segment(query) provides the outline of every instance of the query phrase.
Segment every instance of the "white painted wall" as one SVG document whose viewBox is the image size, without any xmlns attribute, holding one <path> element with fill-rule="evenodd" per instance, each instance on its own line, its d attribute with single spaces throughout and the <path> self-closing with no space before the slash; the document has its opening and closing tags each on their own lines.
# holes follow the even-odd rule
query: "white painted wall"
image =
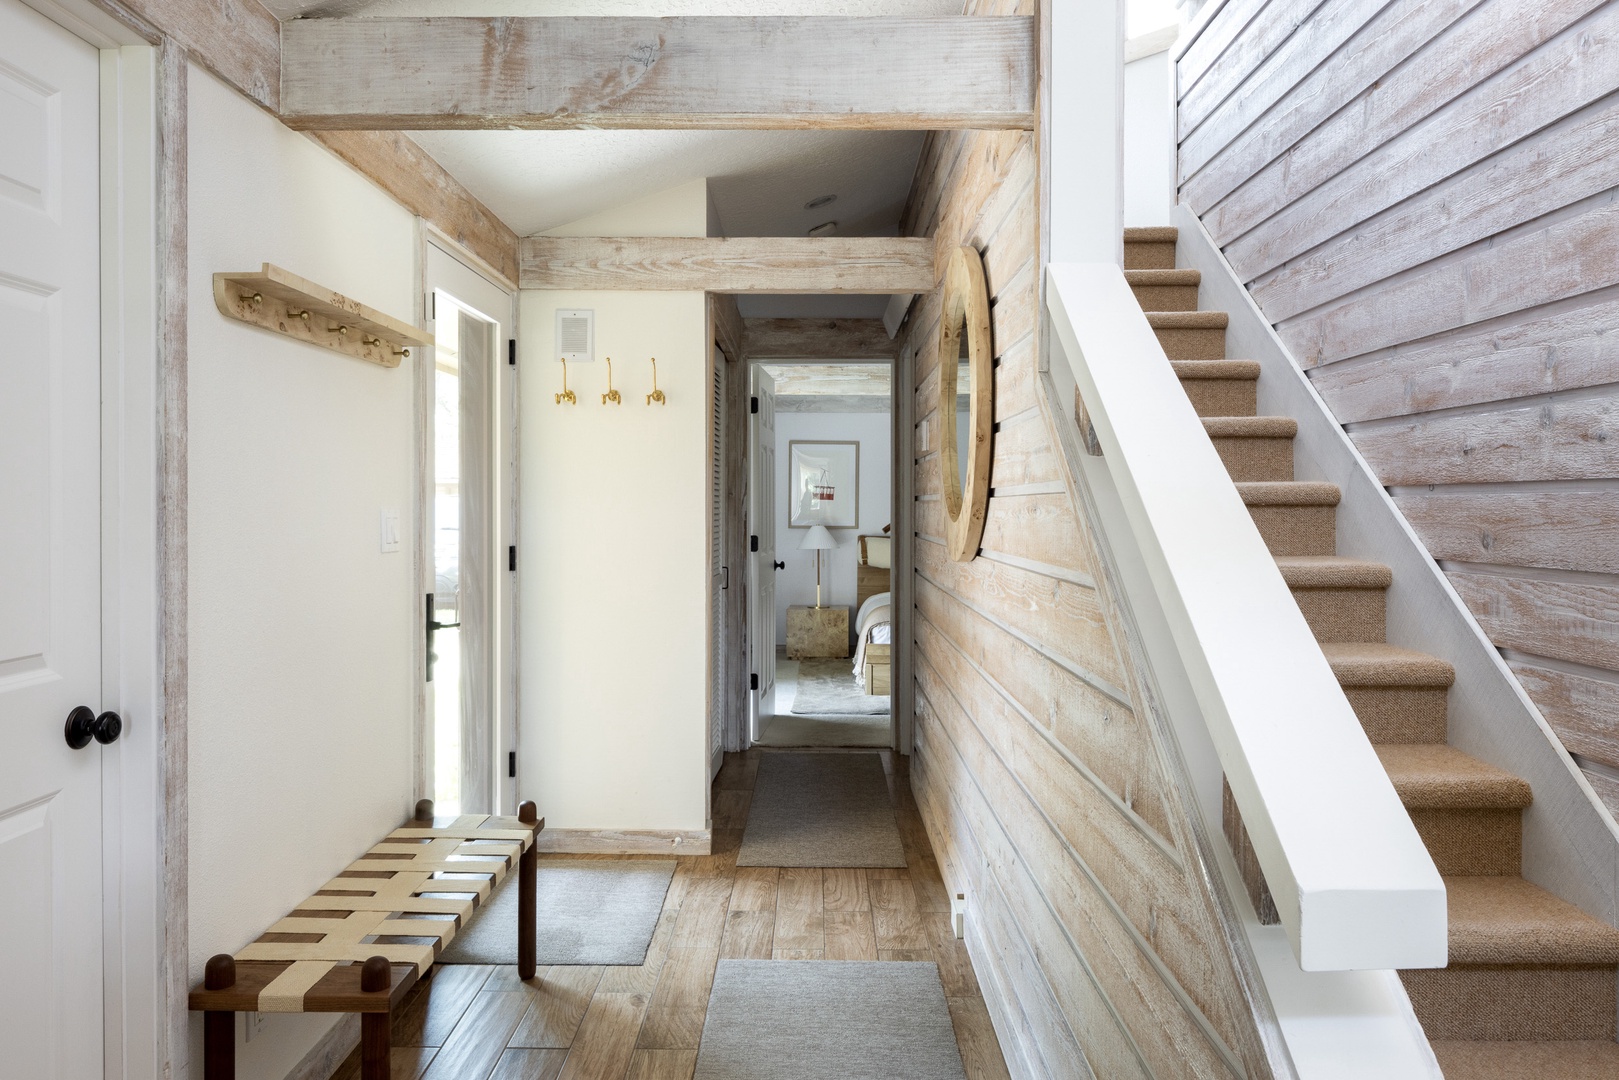
<svg viewBox="0 0 1619 1080">
<path fill-rule="evenodd" d="M 199 980 L 208 955 L 239 950 L 408 815 L 411 803 L 417 606 L 411 529 L 397 554 L 380 553 L 379 512 L 386 506 L 413 520 L 413 373 L 409 363 L 391 371 L 227 319 L 215 308 L 210 278 L 215 271 L 250 270 L 267 260 L 406 320 L 413 320 L 417 254 L 412 216 L 310 139 L 287 130 L 199 67 L 189 70 L 189 927 L 191 979 Z M 335 1021 L 330 1015 L 274 1015 L 251 1044 L 237 1048 L 241 1080 L 281 1080 Z M 192 1063 L 200 1075 L 200 1014 L 193 1014 Z"/>
<path fill-rule="evenodd" d="M 1159 51 L 1124 65 L 1123 183 L 1123 219 L 1126 227 L 1169 226 L 1175 198 L 1173 171 L 1175 154 L 1169 51 Z"/>
<path fill-rule="evenodd" d="M 831 530 L 840 546 L 822 555 L 822 603 L 850 607 L 851 630 L 856 613 L 858 535 L 879 533 L 892 522 L 892 452 L 890 413 L 776 412 L 777 511 L 777 559 L 786 563 L 776 579 L 776 641 L 785 644 L 787 606 L 815 603 L 815 553 L 797 548 L 808 530 L 789 527 L 789 444 L 793 441 L 860 441 L 859 528 Z"/>
<path fill-rule="evenodd" d="M 521 544 L 525 553 L 520 581 L 520 795 L 535 800 L 549 830 L 700 830 L 707 813 L 708 363 L 703 292 L 530 292 L 520 293 Z M 564 235 L 705 235 L 709 219 L 705 181 L 557 230 Z M 557 308 L 594 309 L 597 361 L 568 366 L 578 405 L 558 406 L 561 369 L 552 357 Z M 619 407 L 600 403 L 607 382 L 603 356 L 612 356 L 614 383 L 624 397 Z M 647 406 L 653 355 L 667 404 Z"/>
</svg>

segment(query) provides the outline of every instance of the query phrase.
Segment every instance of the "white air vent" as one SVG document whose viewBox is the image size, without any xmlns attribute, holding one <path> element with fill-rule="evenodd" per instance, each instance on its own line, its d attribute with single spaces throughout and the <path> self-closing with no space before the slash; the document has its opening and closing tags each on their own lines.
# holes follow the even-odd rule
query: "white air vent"
<svg viewBox="0 0 1619 1080">
<path fill-rule="evenodd" d="M 559 309 L 556 314 L 556 335 L 558 358 L 570 362 L 589 362 L 594 360 L 593 309 Z"/>
</svg>

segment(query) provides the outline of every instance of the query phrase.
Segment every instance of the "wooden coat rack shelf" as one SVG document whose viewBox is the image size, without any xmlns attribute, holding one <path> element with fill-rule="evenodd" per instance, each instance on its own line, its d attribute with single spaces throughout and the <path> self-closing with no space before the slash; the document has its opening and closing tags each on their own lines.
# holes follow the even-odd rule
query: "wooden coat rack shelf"
<svg viewBox="0 0 1619 1080">
<path fill-rule="evenodd" d="M 213 277 L 216 306 L 225 316 L 388 368 L 397 367 L 412 348 L 433 345 L 433 336 L 348 297 L 265 262 L 260 272 L 215 273 Z"/>
</svg>

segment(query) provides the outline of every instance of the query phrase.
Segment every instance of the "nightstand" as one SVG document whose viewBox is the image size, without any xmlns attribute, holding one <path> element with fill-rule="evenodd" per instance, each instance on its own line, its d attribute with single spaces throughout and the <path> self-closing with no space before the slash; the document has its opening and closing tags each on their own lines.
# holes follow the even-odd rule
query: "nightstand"
<svg viewBox="0 0 1619 1080">
<path fill-rule="evenodd" d="M 787 613 L 787 657 L 794 660 L 810 658 L 847 658 L 849 654 L 849 609 L 845 606 L 818 607 L 803 605 L 789 606 Z"/>
</svg>

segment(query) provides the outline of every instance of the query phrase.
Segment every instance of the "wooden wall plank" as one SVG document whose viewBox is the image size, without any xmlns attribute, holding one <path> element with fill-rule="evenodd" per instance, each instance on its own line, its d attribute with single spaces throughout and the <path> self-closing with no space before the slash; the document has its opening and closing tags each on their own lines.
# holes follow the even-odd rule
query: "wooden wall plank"
<svg viewBox="0 0 1619 1080">
<path fill-rule="evenodd" d="M 1481 0 L 1399 0 L 1377 14 L 1343 49 L 1305 75 L 1298 85 L 1274 103 L 1261 122 L 1234 132 L 1217 114 L 1183 144 L 1181 169 L 1187 177 L 1183 191 L 1197 205 L 1211 205 L 1228 195 L 1267 163 L 1276 159 L 1350 100 L 1366 90 Z M 1194 151 L 1194 141 L 1204 143 L 1202 151 Z M 1224 141 L 1214 146 L 1216 130 Z"/>
<path fill-rule="evenodd" d="M 1030 129 L 1033 123 L 1036 52 L 1034 19 L 1027 17 L 714 16 L 690 17 L 471 17 L 308 19 L 285 23 L 282 38 L 282 112 L 290 126 L 355 129 L 678 128 Z M 433 78 L 424 77 L 423 57 L 432 57 Z"/>
<path fill-rule="evenodd" d="M 862 319 L 755 318 L 746 320 L 750 359 L 809 358 L 832 360 L 893 360 L 898 354 L 898 342 L 890 337 L 881 319 Z"/>
<path fill-rule="evenodd" d="M 1455 251 L 1619 185 L 1619 99 L 1611 99 L 1603 106 L 1583 112 L 1472 167 L 1438 187 L 1424 191 L 1375 218 L 1339 235 L 1253 284 L 1251 292 L 1271 321 L 1281 321 L 1431 260 L 1435 251 Z"/>
<path fill-rule="evenodd" d="M 1537 567 L 1619 574 L 1619 489 L 1606 487 L 1587 490 L 1562 488 L 1546 491 L 1426 489 L 1394 496 L 1397 504 L 1435 559 L 1510 566 Z"/>
<path fill-rule="evenodd" d="M 1602 4 L 1602 0 L 1551 0 L 1535 6 L 1492 0 L 1458 22 L 1386 78 L 1354 108 L 1344 108 L 1212 209 L 1187 193 L 1215 240 L 1225 246 L 1320 186 L 1326 185 L 1373 151 L 1424 120 L 1461 95 L 1463 109 L 1482 99 L 1512 100 L 1512 86 L 1521 92 L 1549 75 L 1562 58 L 1543 68 L 1541 59 L 1520 63 L 1502 81 L 1486 79 L 1539 47 Z M 1367 184 L 1380 175 L 1399 181 L 1401 169 L 1422 153 L 1425 134 L 1404 155 L 1379 150 L 1385 159 L 1359 181 Z"/>
<path fill-rule="evenodd" d="M 1297 2 L 1271 4 L 1236 37 L 1206 74 L 1181 94 L 1177 118 L 1180 139 L 1184 139 L 1215 112 L 1240 87 L 1323 6 L 1321 0 L 1297 0 Z"/>
<path fill-rule="evenodd" d="M 1619 336 L 1612 332 L 1619 323 L 1619 290 L 1612 289 L 1579 296 L 1557 304 L 1356 358 L 1310 370 L 1311 382 L 1344 424 L 1619 382 Z"/>
<path fill-rule="evenodd" d="M 726 293 L 891 293 L 930 291 L 935 283 L 932 241 L 920 238 L 674 238 L 528 237 L 521 240 L 519 279 L 523 289 L 566 289 L 701 290 Z"/>
<path fill-rule="evenodd" d="M 1619 584 L 1597 584 L 1454 570 L 1447 576 L 1496 646 L 1613 671 L 1619 669 Z"/>
<path fill-rule="evenodd" d="M 1269 0 L 1227 0 L 1188 46 L 1176 64 L 1177 97 L 1184 97 L 1244 31 L 1248 29 L 1255 16 L 1265 8 Z"/>
<path fill-rule="evenodd" d="M 1510 665 L 1548 722 L 1558 734 L 1569 751 L 1619 770 L 1619 682 L 1574 673 L 1522 660 L 1513 660 Z"/>
<path fill-rule="evenodd" d="M 1277 333 L 1303 364 L 1311 366 L 1357 355 L 1577 295 L 1619 283 L 1619 203 L 1609 201 L 1542 227 L 1489 245 L 1472 248 L 1451 259 L 1301 317 L 1277 324 Z"/>
<path fill-rule="evenodd" d="M 1268 112 L 1276 103 L 1315 73 L 1333 69 L 1327 60 L 1361 30 L 1369 40 L 1389 33 L 1387 26 L 1368 26 L 1390 0 L 1338 0 L 1321 6 L 1262 60 L 1258 68 L 1200 121 L 1195 121 L 1203 97 L 1194 91 L 1183 101 L 1183 133 L 1178 168 L 1182 183 L 1201 168 L 1219 151 Z M 1347 80 L 1332 86 L 1333 95 L 1350 92 Z M 1442 6 L 1437 0 L 1429 0 L 1431 7 Z"/>
<path fill-rule="evenodd" d="M 1521 400 L 1351 428 L 1351 438 L 1386 485 L 1411 485 L 1599 479 L 1619 476 L 1619 396 L 1599 390 Z"/>
</svg>

